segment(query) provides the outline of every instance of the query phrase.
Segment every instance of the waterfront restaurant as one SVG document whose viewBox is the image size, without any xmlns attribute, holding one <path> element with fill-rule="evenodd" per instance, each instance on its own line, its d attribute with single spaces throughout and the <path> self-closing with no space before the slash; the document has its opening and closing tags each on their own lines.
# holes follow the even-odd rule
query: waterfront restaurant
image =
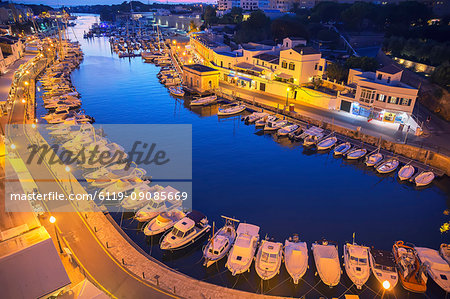
<svg viewBox="0 0 450 299">
<path fill-rule="evenodd" d="M 219 71 L 213 68 L 199 64 L 193 64 L 189 65 L 183 65 L 183 75 L 184 87 L 189 91 L 193 93 L 197 93 L 202 94 L 207 93 L 212 91 L 219 86 Z"/>
<path fill-rule="evenodd" d="M 393 64 L 382 68 L 374 72 L 366 72 L 356 69 L 350 69 L 348 79 L 348 86 L 352 89 L 352 93 L 344 94 L 341 93 L 339 97 L 341 102 L 340 106 L 340 110 L 365 117 L 372 121 L 372 119 L 390 123 L 395 123 L 409 125 L 414 129 L 418 126 L 411 117 L 418 93 L 418 89 L 401 82 L 403 70 Z"/>
</svg>

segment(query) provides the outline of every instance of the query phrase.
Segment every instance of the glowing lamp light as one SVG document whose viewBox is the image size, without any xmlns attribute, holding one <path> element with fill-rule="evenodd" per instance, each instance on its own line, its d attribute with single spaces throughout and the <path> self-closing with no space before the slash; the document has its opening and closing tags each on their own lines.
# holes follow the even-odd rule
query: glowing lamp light
<svg viewBox="0 0 450 299">
<path fill-rule="evenodd" d="M 33 123 L 31 126 L 33 129 L 36 128 L 36 124 Z"/>
<path fill-rule="evenodd" d="M 49 220 L 50 224 L 51 222 L 52 224 L 56 222 L 56 218 L 54 216 L 50 216 Z"/>
<path fill-rule="evenodd" d="M 23 98 L 21 102 L 24 103 L 27 101 L 24 99 Z"/>
<path fill-rule="evenodd" d="M 11 144 L 10 148 L 11 146 L 11 149 L 15 150 L 14 149 L 16 148 L 15 144 Z"/>
<path fill-rule="evenodd" d="M 66 172 L 70 172 L 71 170 L 72 169 L 68 166 L 66 166 L 65 169 Z"/>
<path fill-rule="evenodd" d="M 290 91 L 290 88 L 288 86 L 287 91 Z"/>
<path fill-rule="evenodd" d="M 30 82 L 26 81 L 23 83 L 27 86 L 30 84 L 28 83 Z"/>
<path fill-rule="evenodd" d="M 386 281 L 383 281 L 382 285 L 384 289 L 388 290 L 389 289 L 391 285 L 390 285 L 389 281 L 385 280 Z"/>
</svg>

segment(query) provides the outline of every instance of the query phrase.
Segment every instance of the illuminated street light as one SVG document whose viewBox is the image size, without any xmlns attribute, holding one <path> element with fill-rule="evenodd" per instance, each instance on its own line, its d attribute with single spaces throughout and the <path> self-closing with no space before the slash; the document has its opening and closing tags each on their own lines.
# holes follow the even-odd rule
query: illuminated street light
<svg viewBox="0 0 450 299">
<path fill-rule="evenodd" d="M 49 221 L 49 222 L 53 224 L 54 227 L 57 240 L 60 252 L 62 254 L 63 252 L 59 238 L 58 232 L 56 228 L 55 221 L 56 223 L 56 218 L 54 216 L 50 216 Z"/>
<path fill-rule="evenodd" d="M 31 125 L 33 129 L 36 128 L 36 124 L 34 123 Z"/>
<path fill-rule="evenodd" d="M 16 148 L 15 144 L 11 144 L 10 148 L 11 146 L 11 149 L 15 150 L 13 149 L 17 149 Z"/>
<path fill-rule="evenodd" d="M 388 290 L 389 289 L 391 285 L 390 285 L 389 281 L 385 280 L 382 284 L 384 289 Z"/>
<path fill-rule="evenodd" d="M 287 87 L 286 99 L 286 103 L 285 106 L 287 110 L 288 102 L 288 97 L 290 89 L 291 88 Z"/>
<path fill-rule="evenodd" d="M 54 216 L 50 216 L 49 220 L 50 222 L 50 223 L 54 224 L 56 222 L 56 218 Z"/>
<path fill-rule="evenodd" d="M 21 102 L 23 103 L 26 103 L 26 100 L 24 99 L 23 98 Z"/>
<path fill-rule="evenodd" d="M 28 83 L 30 82 L 26 81 L 25 80 L 24 85 L 28 86 L 30 84 Z"/>
<path fill-rule="evenodd" d="M 70 172 L 71 170 L 69 166 L 66 166 L 65 169 L 66 172 Z"/>
</svg>

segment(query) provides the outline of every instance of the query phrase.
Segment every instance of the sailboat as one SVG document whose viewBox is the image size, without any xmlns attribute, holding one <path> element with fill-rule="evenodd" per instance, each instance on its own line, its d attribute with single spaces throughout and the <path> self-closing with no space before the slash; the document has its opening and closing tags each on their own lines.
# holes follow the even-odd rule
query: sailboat
<svg viewBox="0 0 450 299">
<path fill-rule="evenodd" d="M 298 284 L 299 280 L 303 277 L 305 273 L 308 268 L 308 250 L 306 242 L 300 242 L 298 235 L 295 234 L 292 238 L 285 240 L 284 250 L 284 254 L 285 266 L 289 275 L 293 278 L 294 284 Z"/>
<path fill-rule="evenodd" d="M 331 287 L 338 285 L 340 280 L 341 274 L 341 270 L 339 261 L 338 250 L 338 246 L 332 242 L 326 240 L 317 241 L 312 244 L 312 249 L 317 271 L 322 281 L 327 285 Z"/>
</svg>

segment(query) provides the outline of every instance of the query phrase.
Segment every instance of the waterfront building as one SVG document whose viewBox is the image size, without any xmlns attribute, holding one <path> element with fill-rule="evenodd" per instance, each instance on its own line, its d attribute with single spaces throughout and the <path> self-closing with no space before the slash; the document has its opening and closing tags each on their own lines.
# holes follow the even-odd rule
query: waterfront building
<svg viewBox="0 0 450 299">
<path fill-rule="evenodd" d="M 366 72 L 356 69 L 350 69 L 348 79 L 347 86 L 350 88 L 348 93 L 340 93 L 339 97 L 340 101 L 340 110 L 372 119 L 385 122 L 409 125 L 415 130 L 417 125 L 411 116 L 418 94 L 418 88 L 413 87 L 401 82 L 403 70 L 393 64 L 382 68 L 374 72 Z"/>
<path fill-rule="evenodd" d="M 188 89 L 189 91 L 202 94 L 212 91 L 219 86 L 219 71 L 213 68 L 204 65 L 198 64 L 193 64 L 189 65 L 183 65 L 183 77 L 184 87 Z"/>
</svg>

